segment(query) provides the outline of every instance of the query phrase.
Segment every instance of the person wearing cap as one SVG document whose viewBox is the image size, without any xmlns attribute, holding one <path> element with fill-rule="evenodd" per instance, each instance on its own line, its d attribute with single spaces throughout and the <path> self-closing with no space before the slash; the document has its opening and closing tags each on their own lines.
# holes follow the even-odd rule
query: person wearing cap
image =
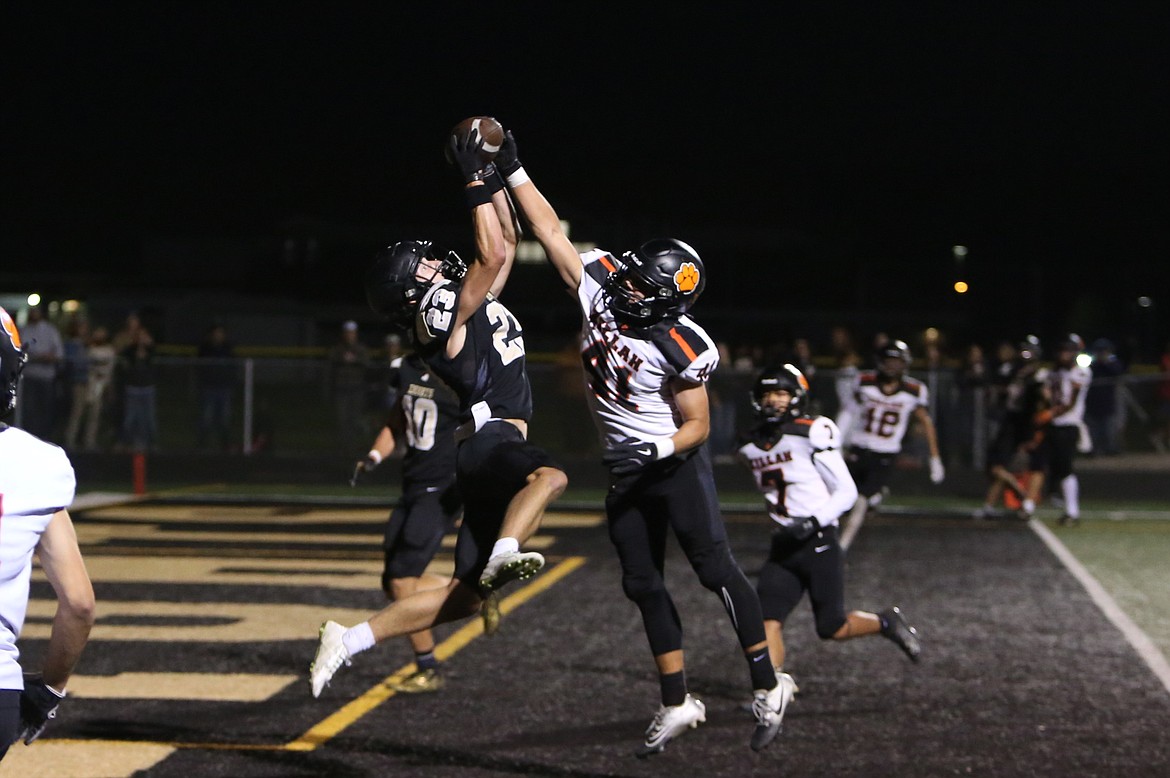
<svg viewBox="0 0 1170 778">
<path fill-rule="evenodd" d="M 339 340 L 329 351 L 329 383 L 339 445 L 347 455 L 358 456 L 368 437 L 364 416 L 367 369 L 370 361 L 369 351 L 359 338 L 358 324 L 351 319 L 343 323 Z"/>
<path fill-rule="evenodd" d="M 95 619 L 95 597 L 67 508 L 73 501 L 76 483 L 74 471 L 64 451 L 22 429 L 4 424 L 17 406 L 17 388 L 28 357 L 13 319 L 0 307 L 0 519 L 0 662 L 0 760 L 18 739 L 30 744 L 40 736 L 66 695 L 66 687 L 85 646 Z M 34 553 L 58 601 L 39 672 L 24 672 L 17 644 L 27 613 Z"/>
</svg>

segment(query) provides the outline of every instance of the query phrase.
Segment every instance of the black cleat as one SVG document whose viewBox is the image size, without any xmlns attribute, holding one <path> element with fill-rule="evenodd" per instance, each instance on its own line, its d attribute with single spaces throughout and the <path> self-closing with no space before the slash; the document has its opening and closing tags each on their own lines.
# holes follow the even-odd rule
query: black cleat
<svg viewBox="0 0 1170 778">
<path fill-rule="evenodd" d="M 908 625 L 898 607 L 893 607 L 878 614 L 882 624 L 880 633 L 900 647 L 912 661 L 917 662 L 921 651 L 916 629 Z"/>
<path fill-rule="evenodd" d="M 1078 526 L 1080 522 L 1080 518 L 1074 518 L 1066 513 L 1061 515 L 1058 521 L 1058 526 L 1073 527 Z"/>
</svg>

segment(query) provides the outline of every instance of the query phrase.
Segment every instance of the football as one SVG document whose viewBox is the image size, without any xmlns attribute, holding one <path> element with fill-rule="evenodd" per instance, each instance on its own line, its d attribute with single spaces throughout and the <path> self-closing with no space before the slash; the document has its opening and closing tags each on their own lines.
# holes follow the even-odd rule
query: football
<svg viewBox="0 0 1170 778">
<path fill-rule="evenodd" d="M 481 157 L 485 163 L 492 161 L 498 152 L 504 139 L 504 128 L 496 119 L 486 116 L 474 116 L 463 120 L 452 128 L 451 135 L 461 139 L 465 137 L 474 129 L 478 130 L 484 141 L 481 151 Z"/>
</svg>

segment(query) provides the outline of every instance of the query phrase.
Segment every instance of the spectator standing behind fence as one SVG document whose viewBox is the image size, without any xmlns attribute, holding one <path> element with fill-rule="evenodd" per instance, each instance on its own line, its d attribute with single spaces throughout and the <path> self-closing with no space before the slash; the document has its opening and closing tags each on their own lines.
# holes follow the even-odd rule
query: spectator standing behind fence
<svg viewBox="0 0 1170 778">
<path fill-rule="evenodd" d="M 65 425 L 64 438 L 67 448 L 72 448 L 76 441 L 76 432 L 84 404 L 88 383 L 88 355 L 89 325 L 83 318 L 73 316 L 66 322 L 62 367 L 58 377 L 64 390 L 61 394 L 63 402 L 64 416 L 67 420 Z"/>
<path fill-rule="evenodd" d="M 360 342 L 357 322 L 350 320 L 343 323 L 340 340 L 332 347 L 329 355 L 330 371 L 330 385 L 339 445 L 346 453 L 355 454 L 366 443 L 367 433 L 364 421 L 366 374 L 370 361 L 368 348 Z"/>
<path fill-rule="evenodd" d="M 120 444 L 122 448 L 137 452 L 153 450 L 157 442 L 156 387 L 153 338 L 146 329 L 139 327 L 132 334 L 132 342 L 119 355 L 120 384 L 122 388 L 123 410 Z"/>
<path fill-rule="evenodd" d="M 45 440 L 51 440 L 54 436 L 57 378 L 64 356 L 64 351 L 62 339 L 56 327 L 44 318 L 41 306 L 32 306 L 28 313 L 28 322 L 22 330 L 28 360 L 20 387 L 21 397 L 21 426 L 30 433 Z"/>
<path fill-rule="evenodd" d="M 1092 381 L 1085 399 L 1084 414 L 1092 442 L 1093 456 L 1111 456 L 1119 453 L 1120 378 L 1125 371 L 1124 365 L 1115 354 L 1113 342 L 1104 338 L 1099 338 L 1092 344 Z"/>
<path fill-rule="evenodd" d="M 198 369 L 199 410 L 197 444 L 202 450 L 212 437 L 223 451 L 229 450 L 231 431 L 232 398 L 237 380 L 237 370 L 233 345 L 227 338 L 226 328 L 221 324 L 212 324 L 197 349 Z"/>
<path fill-rule="evenodd" d="M 75 396 L 66 433 L 66 448 L 75 449 L 84 423 L 84 437 L 82 443 L 85 450 L 96 450 L 99 446 L 99 439 L 112 385 L 117 355 L 110 341 L 107 328 L 100 325 L 94 328 L 86 348 L 86 380 L 84 392 L 79 399 Z"/>
<path fill-rule="evenodd" d="M 1170 451 L 1170 340 L 1167 340 L 1160 360 L 1160 366 L 1162 377 L 1157 390 L 1157 405 L 1155 411 L 1155 427 L 1150 440 L 1158 452 L 1163 453 Z"/>
<path fill-rule="evenodd" d="M 852 403 L 853 388 L 855 384 L 862 360 L 853 344 L 852 336 L 845 326 L 836 326 L 832 329 L 830 345 L 835 371 L 834 381 L 837 406 L 832 409 L 822 409 L 828 415 L 836 416 Z"/>
<path fill-rule="evenodd" d="M 986 430 L 987 394 L 991 370 L 985 358 L 982 346 L 977 343 L 973 343 L 968 346 L 961 364 L 955 369 L 954 380 L 955 407 L 954 445 L 963 462 L 974 465 L 976 448 L 984 448 L 987 441 L 983 434 Z"/>
</svg>

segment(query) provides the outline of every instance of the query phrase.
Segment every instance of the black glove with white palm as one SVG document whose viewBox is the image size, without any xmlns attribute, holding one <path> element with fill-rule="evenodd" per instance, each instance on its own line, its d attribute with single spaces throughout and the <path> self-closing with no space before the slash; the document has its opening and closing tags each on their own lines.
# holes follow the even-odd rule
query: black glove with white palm
<svg viewBox="0 0 1170 778">
<path fill-rule="evenodd" d="M 66 694 L 46 684 L 40 674 L 24 673 L 24 688 L 20 700 L 20 730 L 17 739 L 23 739 L 26 745 L 33 743 L 43 732 L 49 720 L 56 717 L 58 706 Z"/>
<path fill-rule="evenodd" d="M 495 164 L 498 171 L 505 179 L 510 187 L 515 187 L 527 182 L 529 178 L 518 158 L 517 146 L 512 131 L 507 131 L 500 149 L 495 158 Z"/>
<path fill-rule="evenodd" d="M 623 476 L 639 472 L 652 463 L 670 456 L 674 454 L 674 445 L 672 439 L 667 437 L 651 441 L 640 441 L 632 437 L 627 437 L 620 443 L 607 449 L 603 455 L 603 461 L 614 475 Z"/>
</svg>

